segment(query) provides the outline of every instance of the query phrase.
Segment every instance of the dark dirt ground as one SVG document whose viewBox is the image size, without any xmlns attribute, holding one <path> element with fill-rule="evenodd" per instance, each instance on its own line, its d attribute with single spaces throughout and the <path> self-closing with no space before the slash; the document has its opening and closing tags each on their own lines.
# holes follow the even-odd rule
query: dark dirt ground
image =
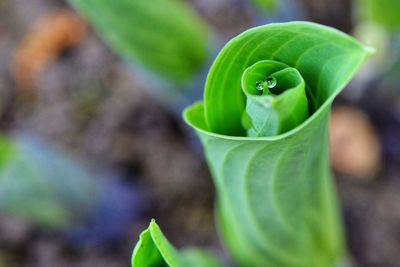
<svg viewBox="0 0 400 267">
<path fill-rule="evenodd" d="M 14 54 L 21 40 L 30 29 L 33 20 L 54 9 L 66 7 L 63 1 L 47 0 L 0 0 L 0 126 L 5 133 L 26 132 L 36 134 L 68 152 L 79 155 L 90 165 L 113 170 L 134 187 L 140 188 L 144 193 L 144 215 L 134 223 L 124 239 L 108 244 L 75 246 L 65 241 L 59 233 L 41 228 L 14 218 L 0 217 L 0 266 L 41 266 L 105 266 L 109 267 L 128 266 L 132 249 L 140 231 L 145 228 L 150 218 L 156 218 L 168 238 L 178 247 L 190 245 L 208 246 L 222 253 L 215 230 L 212 211 L 214 194 L 210 175 L 201 153 L 181 121 L 177 111 L 163 105 L 161 100 L 151 94 L 133 71 L 126 67 L 92 31 L 79 45 L 67 51 L 50 63 L 41 73 L 34 88 L 35 100 L 24 100 L 16 86 L 12 67 Z M 360 267 L 400 267 L 400 179 L 399 154 L 387 153 L 384 146 L 384 165 L 378 176 L 367 181 L 354 179 L 349 176 L 337 175 L 337 181 L 347 229 L 350 250 Z M 202 15 L 227 38 L 233 36 L 252 25 L 251 10 L 239 1 L 228 0 L 212 1 L 190 0 Z M 351 29 L 350 1 L 329 1 L 307 0 L 304 9 L 306 16 L 315 21 L 335 26 L 346 31 Z M 384 99 L 372 108 L 368 101 L 359 101 L 355 103 L 369 114 L 378 131 L 381 142 L 385 144 L 385 134 L 400 135 L 400 122 L 395 119 L 382 122 L 379 112 L 384 113 L 388 107 Z M 208 7 L 211 2 L 214 9 Z"/>
</svg>

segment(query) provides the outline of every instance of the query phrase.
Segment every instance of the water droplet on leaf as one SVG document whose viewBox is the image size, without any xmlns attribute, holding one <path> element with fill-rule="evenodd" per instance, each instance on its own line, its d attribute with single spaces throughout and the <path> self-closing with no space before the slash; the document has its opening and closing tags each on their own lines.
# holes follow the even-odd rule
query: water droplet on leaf
<svg viewBox="0 0 400 267">
<path fill-rule="evenodd" d="M 269 77 L 265 80 L 267 84 L 268 89 L 269 87 L 270 89 L 275 87 L 277 83 L 276 79 L 273 77 Z"/>
<path fill-rule="evenodd" d="M 262 94 L 265 88 L 264 83 L 260 81 L 256 83 L 256 88 L 260 94 Z"/>
</svg>

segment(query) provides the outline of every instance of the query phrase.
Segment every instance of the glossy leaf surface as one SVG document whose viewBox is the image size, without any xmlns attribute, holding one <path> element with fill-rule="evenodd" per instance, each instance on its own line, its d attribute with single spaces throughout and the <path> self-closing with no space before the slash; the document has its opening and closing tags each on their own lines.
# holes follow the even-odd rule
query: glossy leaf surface
<svg viewBox="0 0 400 267">
<path fill-rule="evenodd" d="M 205 87 L 204 102 L 195 103 L 184 112 L 185 121 L 196 130 L 202 142 L 210 169 L 213 175 L 218 194 L 217 213 L 220 230 L 225 243 L 241 266 L 268 267 L 331 267 L 343 260 L 347 256 L 335 191 L 329 167 L 328 138 L 328 124 L 331 104 L 336 95 L 343 89 L 372 51 L 349 36 L 332 28 L 306 22 L 294 22 L 280 24 L 271 24 L 248 30 L 232 40 L 224 47 L 211 67 Z M 243 122 L 243 116 L 250 101 L 247 86 L 257 86 L 256 79 L 245 78 L 250 67 L 268 61 L 273 61 L 276 66 L 282 64 L 291 77 L 275 77 L 277 84 L 283 83 L 284 90 L 278 97 L 304 87 L 308 105 L 308 113 L 304 114 L 304 94 L 295 94 L 294 99 L 283 102 L 283 108 L 275 110 L 278 115 L 291 113 L 302 119 L 277 133 L 267 131 L 253 138 Z M 258 120 L 268 115 L 268 109 L 259 108 L 252 117 Z M 271 76 L 270 72 L 265 69 L 260 72 L 262 78 Z M 263 128 L 276 127 L 273 121 L 265 124 Z M 294 103 L 303 103 L 303 108 L 296 108 Z M 271 73 L 279 73 L 279 69 Z"/>
</svg>

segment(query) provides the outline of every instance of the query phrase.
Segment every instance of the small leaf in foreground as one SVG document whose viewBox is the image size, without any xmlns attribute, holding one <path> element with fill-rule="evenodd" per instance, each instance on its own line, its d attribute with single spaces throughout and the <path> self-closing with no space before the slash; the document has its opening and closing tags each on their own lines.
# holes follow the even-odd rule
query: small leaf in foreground
<svg viewBox="0 0 400 267">
<path fill-rule="evenodd" d="M 220 262 L 210 253 L 194 249 L 187 249 L 181 252 L 175 249 L 166 238 L 159 227 L 153 219 L 148 228 L 141 233 L 139 240 L 134 249 L 132 257 L 132 267 L 200 267 L 218 267 L 222 266 Z"/>
</svg>

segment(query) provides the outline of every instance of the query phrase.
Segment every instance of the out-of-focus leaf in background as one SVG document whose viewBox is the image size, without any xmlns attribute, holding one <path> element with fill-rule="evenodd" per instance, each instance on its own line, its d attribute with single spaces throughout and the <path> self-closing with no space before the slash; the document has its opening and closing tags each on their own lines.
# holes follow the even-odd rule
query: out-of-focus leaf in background
<svg viewBox="0 0 400 267">
<path fill-rule="evenodd" d="M 256 7 L 264 11 L 273 11 L 279 7 L 279 0 L 252 0 L 252 1 Z"/>
<path fill-rule="evenodd" d="M 7 144 L 10 148 L 2 151 L 2 156 L 0 172 L 0 213 L 21 217 L 32 222 L 55 228 L 65 227 L 86 214 L 94 204 L 94 200 L 93 195 L 97 195 L 100 189 L 87 172 L 74 164 L 63 155 L 35 139 L 23 137 L 8 139 Z M 80 214 L 71 211 L 79 211 Z"/>
<path fill-rule="evenodd" d="M 64 227 L 75 222 L 91 210 L 94 204 L 94 196 L 99 195 L 100 187 L 86 171 L 66 157 L 38 140 L 27 137 L 8 139 L 7 146 L 10 147 L 7 151 L 2 152 L 2 158 L 8 158 L 2 161 L 0 172 L 0 213 L 13 215 L 26 219 L 35 223 L 41 224 L 55 228 Z M 6 157 L 3 152 L 9 153 Z"/>
<path fill-rule="evenodd" d="M 357 39 L 370 46 L 376 48 L 376 54 L 372 60 L 366 66 L 362 74 L 358 76 L 351 91 L 349 89 L 347 96 L 353 99 L 357 99 L 361 97 L 364 91 L 371 86 L 371 81 L 375 81 L 383 79 L 396 69 L 396 66 L 400 60 L 400 18 L 399 14 L 400 6 L 400 1 L 396 0 L 359 0 L 354 2 L 356 4 L 355 9 L 355 27 L 353 30 L 353 34 Z M 384 88 L 380 95 L 384 95 Z M 399 77 L 399 75 L 394 76 Z"/>
<path fill-rule="evenodd" d="M 211 32 L 206 23 L 185 3 L 180 0 L 155 0 L 151 1 L 141 0 L 120 0 L 116 1 L 102 0 L 70 0 L 69 2 L 85 17 L 89 20 L 97 31 L 114 50 L 125 58 L 137 62 L 158 74 L 177 84 L 181 84 L 191 79 L 202 66 L 207 58 L 211 37 Z"/>
<path fill-rule="evenodd" d="M 14 157 L 15 151 L 16 150 L 15 145 L 11 141 L 4 137 L 0 137 L 0 168 L 2 168 Z"/>
<path fill-rule="evenodd" d="M 399 13 L 400 7 L 400 0 L 359 0 L 361 16 L 365 19 L 370 20 L 384 27 L 390 31 L 400 31 L 400 17 Z"/>
<path fill-rule="evenodd" d="M 115 238 L 125 230 L 127 226 L 138 211 L 136 194 L 123 186 L 105 180 L 94 175 L 86 169 L 63 153 L 44 142 L 36 138 L 24 136 L 12 138 L 2 137 L 0 147 L 0 215 L 17 217 L 34 224 L 56 230 L 67 230 L 69 236 L 75 240 L 93 242 L 103 241 L 107 239 Z"/>
</svg>

